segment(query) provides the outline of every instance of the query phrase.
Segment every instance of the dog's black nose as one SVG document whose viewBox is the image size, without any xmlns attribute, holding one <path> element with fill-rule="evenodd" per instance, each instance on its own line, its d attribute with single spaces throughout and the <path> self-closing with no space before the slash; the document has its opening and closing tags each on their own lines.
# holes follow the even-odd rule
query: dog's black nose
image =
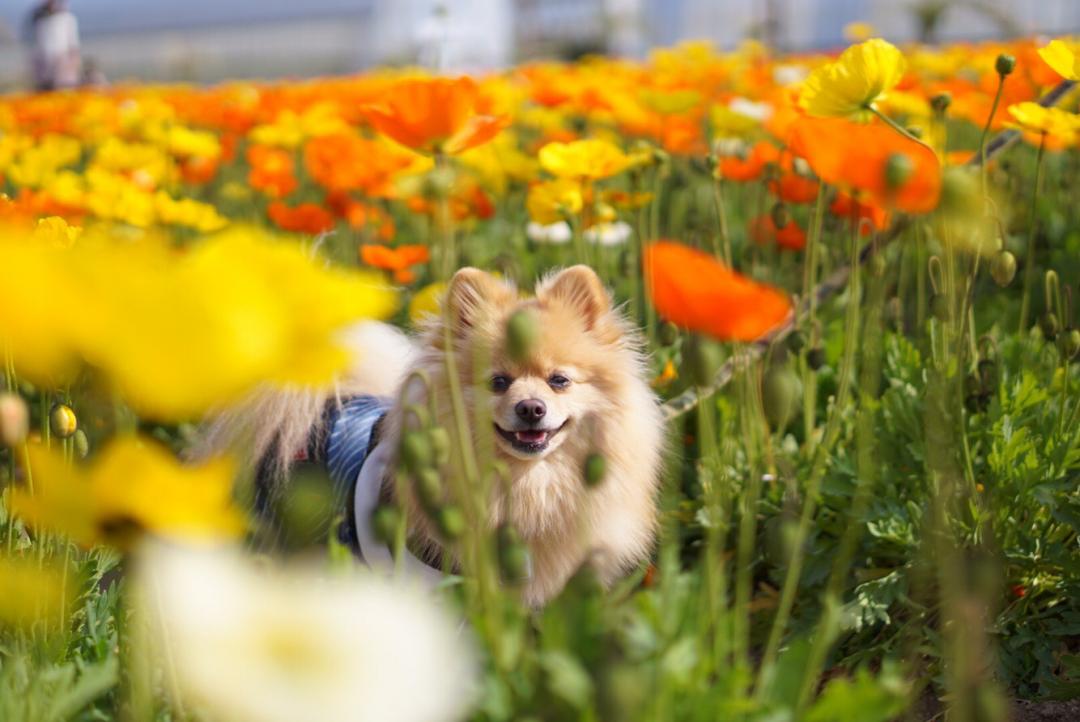
<svg viewBox="0 0 1080 722">
<path fill-rule="evenodd" d="M 536 399 L 527 399 L 517 403 L 515 407 L 515 411 L 518 417 L 523 421 L 527 423 L 536 423 L 542 419 L 546 413 L 546 407 L 543 401 Z"/>
</svg>

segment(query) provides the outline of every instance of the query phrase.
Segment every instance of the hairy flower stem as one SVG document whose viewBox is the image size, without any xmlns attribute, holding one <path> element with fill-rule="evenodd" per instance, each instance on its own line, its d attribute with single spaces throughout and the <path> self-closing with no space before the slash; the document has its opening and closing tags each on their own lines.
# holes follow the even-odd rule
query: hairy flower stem
<svg viewBox="0 0 1080 722">
<path fill-rule="evenodd" d="M 1028 327 L 1031 289 L 1034 283 L 1035 267 L 1036 238 L 1038 234 L 1037 206 L 1043 174 L 1043 163 L 1045 151 L 1046 133 L 1042 133 L 1037 154 L 1035 176 L 1030 213 L 1029 236 L 1025 264 L 1024 283 L 1019 327 L 1019 331 L 1022 335 Z"/>
<path fill-rule="evenodd" d="M 991 125 L 997 111 L 1002 96 L 1005 78 L 1006 76 L 999 73 L 998 78 L 998 83 L 991 109 L 981 134 L 979 146 L 979 151 L 982 193 L 985 198 L 988 191 L 988 177 L 986 148 L 986 144 Z"/>
<path fill-rule="evenodd" d="M 830 409 L 821 443 L 817 448 L 804 493 L 804 504 L 792 543 L 792 549 L 777 608 L 762 657 L 756 688 L 758 699 L 765 693 L 765 681 L 776 659 L 794 602 L 805 559 L 805 547 L 816 509 L 817 498 L 829 460 L 829 456 L 841 430 L 841 419 L 850 399 L 860 317 L 860 278 L 858 233 L 857 226 L 853 228 L 851 243 L 851 270 L 844 330 L 844 350 L 840 365 L 836 399 Z"/>
<path fill-rule="evenodd" d="M 912 133 L 872 105 L 867 108 L 874 115 L 880 119 L 886 124 L 908 139 L 917 143 L 932 151 L 934 150 L 929 144 L 913 135 Z"/>
<path fill-rule="evenodd" d="M 715 178 L 712 183 L 713 198 L 716 211 L 719 233 L 720 247 L 716 247 L 716 237 L 712 236 L 714 254 L 720 257 L 729 268 L 731 269 L 733 260 L 724 192 L 724 180 L 720 178 Z"/>
<path fill-rule="evenodd" d="M 818 341 L 815 330 L 817 302 L 815 290 L 817 282 L 817 252 L 823 225 L 826 189 L 825 183 L 819 183 L 813 218 L 804 255 L 803 297 L 808 305 L 806 326 L 809 330 L 806 351 L 814 347 Z M 804 352 L 801 364 L 803 387 L 803 407 L 804 441 L 806 453 L 812 455 L 815 445 L 814 433 L 816 422 L 817 377 L 815 371 L 809 368 Z"/>
</svg>

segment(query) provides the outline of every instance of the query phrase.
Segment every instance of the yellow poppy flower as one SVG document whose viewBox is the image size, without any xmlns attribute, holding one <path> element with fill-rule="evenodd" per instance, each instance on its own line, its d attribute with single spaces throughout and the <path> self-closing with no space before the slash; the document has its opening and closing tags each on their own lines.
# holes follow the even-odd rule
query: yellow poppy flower
<svg viewBox="0 0 1080 722">
<path fill-rule="evenodd" d="M 408 312 L 410 321 L 414 326 L 421 322 L 425 317 L 438 315 L 440 307 L 440 301 L 448 285 L 443 282 L 435 282 L 424 287 L 415 293 L 409 303 Z"/>
<path fill-rule="evenodd" d="M 59 247 L 71 247 L 82 232 L 82 227 L 69 225 L 64 219 L 56 216 L 51 216 L 38 220 L 34 234 L 36 238 Z"/>
<path fill-rule="evenodd" d="M 71 465 L 59 454 L 38 445 L 28 447 L 30 468 L 34 481 L 34 494 L 16 488 L 10 498 L 13 512 L 33 525 L 64 533 L 77 543 L 87 546 L 103 543 L 126 549 L 145 533 L 184 542 L 206 542 L 238 537 L 246 529 L 246 520 L 232 500 L 234 463 L 220 458 L 197 466 L 182 464 L 156 442 L 131 436 L 115 438 L 88 468 Z"/>
<path fill-rule="evenodd" d="M 1080 42 L 1058 39 L 1052 41 L 1045 47 L 1038 50 L 1040 57 L 1057 73 L 1067 80 L 1080 81 Z"/>
<path fill-rule="evenodd" d="M 1054 107 L 1045 107 L 1035 102 L 1023 102 L 1008 106 L 1007 112 L 1015 119 L 1016 123 L 1006 123 L 1007 126 L 1031 133 L 1044 134 L 1053 142 L 1063 146 L 1074 143 L 1080 130 L 1080 116 Z"/>
<path fill-rule="evenodd" d="M 544 170 L 560 178 L 566 178 L 586 180 L 599 180 L 619 174 L 628 168 L 632 162 L 631 158 L 615 145 L 607 141 L 588 139 L 572 141 L 568 143 L 552 142 L 542 147 L 539 152 L 539 161 Z"/>
<path fill-rule="evenodd" d="M 530 218 L 535 222 L 545 225 L 556 223 L 582 211 L 584 201 L 580 183 L 569 179 L 560 178 L 537 183 L 530 187 L 526 203 Z"/>
<path fill-rule="evenodd" d="M 871 116 L 870 109 L 898 84 L 904 73 L 906 64 L 902 54 L 896 47 L 883 40 L 875 38 L 846 49 L 836 61 L 816 68 L 804 82 L 799 101 L 801 107 L 811 115 L 823 117 L 841 117 L 865 121 Z"/>
</svg>

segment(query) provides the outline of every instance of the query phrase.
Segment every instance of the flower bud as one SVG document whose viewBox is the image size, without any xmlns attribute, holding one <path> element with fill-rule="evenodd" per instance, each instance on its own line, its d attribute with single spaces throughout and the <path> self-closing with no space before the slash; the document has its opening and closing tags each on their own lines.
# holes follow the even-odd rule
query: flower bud
<svg viewBox="0 0 1080 722">
<path fill-rule="evenodd" d="M 801 381 L 786 363 L 772 365 L 765 373 L 762 384 L 762 398 L 765 415 L 771 426 L 775 429 L 781 430 L 785 428 L 797 412 L 803 391 Z"/>
<path fill-rule="evenodd" d="M 706 386 L 712 383 L 722 363 L 722 351 L 719 344 L 709 339 L 696 334 L 691 336 L 685 346 L 684 363 L 689 373 L 689 377 L 696 386 Z"/>
<path fill-rule="evenodd" d="M 1046 340 L 1054 340 L 1060 331 L 1060 324 L 1057 316 L 1052 312 L 1047 312 L 1040 318 L 1040 327 Z"/>
<path fill-rule="evenodd" d="M 606 474 L 606 461 L 603 455 L 596 452 L 591 452 L 586 456 L 584 467 L 584 479 L 587 486 L 594 487 L 600 484 L 603 480 Z"/>
<path fill-rule="evenodd" d="M 401 512 L 398 507 L 392 504 L 384 504 L 377 507 L 372 514 L 372 529 L 377 539 L 388 545 L 394 545 L 402 520 Z"/>
<path fill-rule="evenodd" d="M 1080 353 L 1080 330 L 1076 329 L 1067 329 L 1057 336 L 1057 344 L 1060 354 L 1064 360 L 1070 360 Z"/>
<path fill-rule="evenodd" d="M 1012 55 L 1003 53 L 997 56 L 995 63 L 995 69 L 998 74 L 1003 77 L 1010 75 L 1014 70 L 1016 62 L 1016 58 Z"/>
<path fill-rule="evenodd" d="M 806 357 L 808 367 L 812 370 L 816 371 L 825 365 L 826 359 L 824 350 L 820 347 L 812 347 L 807 353 Z"/>
<path fill-rule="evenodd" d="M 437 509 L 443 501 L 443 489 L 439 473 L 434 468 L 425 468 L 418 472 L 414 478 L 416 492 L 422 506 L 429 511 Z"/>
<path fill-rule="evenodd" d="M 1017 268 L 1017 262 L 1015 256 L 1010 252 L 1006 250 L 1001 250 L 996 254 L 991 263 L 990 273 L 996 284 L 1001 287 L 1008 286 L 1015 276 Z"/>
<path fill-rule="evenodd" d="M 993 359 L 985 358 L 979 361 L 977 365 L 977 372 L 981 385 L 982 390 L 987 391 L 992 391 L 996 389 L 999 381 L 997 364 Z"/>
<path fill-rule="evenodd" d="M 455 505 L 445 505 L 437 511 L 436 520 L 440 533 L 445 539 L 450 541 L 458 539 L 464 532 L 466 527 L 466 519 L 461 509 Z"/>
<path fill-rule="evenodd" d="M 429 429 L 427 433 L 429 442 L 431 447 L 434 461 L 437 467 L 442 467 L 449 463 L 451 448 L 451 443 L 448 431 L 444 427 L 437 426 Z"/>
<path fill-rule="evenodd" d="M 658 335 L 660 343 L 664 346 L 668 347 L 672 346 L 678 341 L 679 335 L 679 330 L 677 326 L 669 321 L 665 321 L 660 325 Z"/>
<path fill-rule="evenodd" d="M 66 439 L 72 436 L 77 429 L 77 419 L 75 414 L 71 407 L 64 404 L 56 404 L 50 412 L 49 421 L 51 431 L 57 438 Z"/>
<path fill-rule="evenodd" d="M 792 353 L 797 354 L 806 346 L 806 335 L 801 331 L 795 331 L 788 336 L 787 343 L 787 347 Z"/>
<path fill-rule="evenodd" d="M 914 171 L 914 165 L 910 157 L 903 153 L 894 153 L 888 157 L 885 167 L 885 180 L 888 188 L 895 190 L 904 185 L 909 179 Z"/>
<path fill-rule="evenodd" d="M 422 431 L 410 430 L 402 434 L 399 450 L 401 459 L 406 469 L 415 475 L 422 470 L 431 466 L 434 460 L 434 453 L 428 435 Z"/>
<path fill-rule="evenodd" d="M 944 114 L 951 104 L 952 100 L 951 94 L 947 92 L 941 92 L 931 97 L 930 102 L 931 107 L 937 114 Z"/>
<path fill-rule="evenodd" d="M 506 583 L 513 584 L 525 581 L 531 577 L 531 558 L 528 547 L 523 543 L 517 531 L 512 525 L 507 524 L 500 527 L 497 532 L 497 549 L 499 565 L 502 578 Z"/>
<path fill-rule="evenodd" d="M 81 429 L 77 429 L 73 438 L 74 448 L 77 456 L 81 459 L 85 459 L 89 453 L 89 442 L 85 432 Z"/>
<path fill-rule="evenodd" d="M 0 445 L 7 447 L 14 447 L 25 440 L 29 429 L 29 413 L 25 402 L 21 396 L 11 393 L 1 393 L 0 398 Z"/>
<path fill-rule="evenodd" d="M 527 359 L 536 341 L 538 334 L 538 325 L 535 316 L 527 310 L 522 309 L 514 312 L 509 318 L 506 325 L 506 334 L 507 352 L 513 361 L 520 363 Z"/>
</svg>

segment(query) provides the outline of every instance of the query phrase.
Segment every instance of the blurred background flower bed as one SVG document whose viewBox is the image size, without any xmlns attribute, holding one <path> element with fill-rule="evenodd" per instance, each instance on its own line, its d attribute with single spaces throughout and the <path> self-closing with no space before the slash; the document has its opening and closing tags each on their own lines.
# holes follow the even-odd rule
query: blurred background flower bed
<svg viewBox="0 0 1080 722">
<path fill-rule="evenodd" d="M 599 57 L 524 63 L 500 72 L 454 77 L 401 68 L 299 81 L 230 81 L 211 86 L 134 84 L 0 97 L 0 338 L 4 361 L 0 425 L 0 719 L 415 720 L 847 720 L 1024 718 L 1034 700 L 1069 719 L 1080 693 L 1080 335 L 1076 327 L 1080 234 L 1076 201 L 1080 45 L 1070 39 L 894 46 L 853 25 L 845 52 L 785 54 L 752 40 L 724 53 L 703 42 L 656 49 L 640 62 Z M 546 270 L 575 263 L 594 266 L 646 339 L 652 382 L 670 423 L 659 542 L 652 560 L 606 591 L 585 567 L 544 610 L 525 609 L 514 592 L 529 551 L 510 532 L 473 528 L 444 530 L 448 542 L 483 551 L 428 596 L 357 567 L 335 539 L 330 493 L 318 472 L 302 474 L 269 515 L 256 510 L 253 480 L 229 458 L 184 463 L 201 419 L 264 385 L 328 385 L 349 361 L 337 334 L 362 318 L 415 329 L 457 268 L 477 265 L 529 289 Z"/>
</svg>

